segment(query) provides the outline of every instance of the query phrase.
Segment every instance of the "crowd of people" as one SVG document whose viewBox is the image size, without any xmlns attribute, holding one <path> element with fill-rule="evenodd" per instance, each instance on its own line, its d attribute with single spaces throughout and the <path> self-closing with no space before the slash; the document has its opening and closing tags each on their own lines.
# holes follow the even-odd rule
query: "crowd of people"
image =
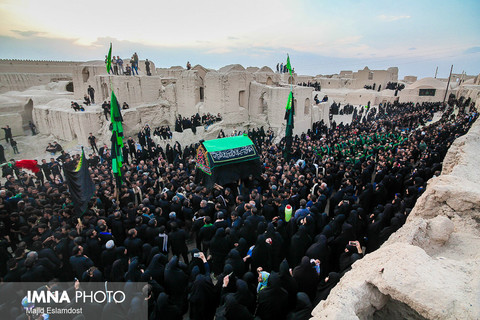
<svg viewBox="0 0 480 320">
<path fill-rule="evenodd" d="M 282 62 L 283 63 L 277 63 L 276 68 L 276 73 L 287 73 L 289 72 L 287 66 L 287 64 Z M 292 72 L 295 73 L 295 69 L 293 68 L 292 67 Z"/>
<path fill-rule="evenodd" d="M 114 75 L 138 75 L 139 65 L 139 61 L 138 54 L 135 52 L 132 56 L 129 61 L 124 68 L 124 61 L 118 56 L 114 56 L 111 60 L 111 70 L 107 70 L 110 75 L 110 71 Z M 147 76 L 151 76 L 151 63 L 147 58 L 145 61 L 145 73 Z M 108 61 L 108 56 L 105 56 L 105 65 Z"/>
<path fill-rule="evenodd" d="M 321 85 L 318 81 L 312 82 L 309 81 L 307 82 L 298 83 L 297 85 L 307 87 L 313 87 L 315 91 L 321 91 Z"/>
<path fill-rule="evenodd" d="M 74 215 L 72 199 L 61 174 L 61 167 L 73 168 L 79 159 L 79 155 L 69 156 L 64 150 L 59 160 L 43 161 L 37 175 L 26 174 L 13 166 L 3 166 L 3 173 L 7 181 L 0 189 L 0 277 L 5 281 L 48 281 L 55 279 L 66 281 L 145 281 L 144 301 L 149 307 L 150 319 L 181 319 L 186 314 L 192 319 L 293 319 L 309 319 L 313 306 L 324 299 L 356 260 L 377 249 L 394 232 L 402 226 L 419 196 L 424 192 L 428 179 L 440 174 L 443 158 L 452 142 L 467 131 L 479 115 L 473 106 L 462 106 L 455 115 L 453 107 L 438 103 L 397 103 L 358 111 L 350 124 L 317 122 L 306 132 L 293 138 L 291 153 L 285 158 L 285 138 L 275 144 L 272 130 L 245 130 L 257 147 L 262 165 L 262 176 L 208 189 L 195 181 L 195 155 L 198 144 L 183 147 L 177 142 L 163 149 L 152 141 L 148 124 L 143 128 L 137 142 L 129 136 L 124 151 L 123 184 L 117 188 L 112 177 L 108 148 L 100 149 L 101 158 L 93 151 L 88 160 L 96 191 L 79 223 Z M 430 124 L 434 112 L 444 113 L 439 121 Z M 119 305 L 127 316 L 129 305 Z"/>
<path fill-rule="evenodd" d="M 211 125 L 216 122 L 222 121 L 222 118 L 219 112 L 216 116 L 210 113 L 204 114 L 200 117 L 199 113 L 191 116 L 190 118 L 179 115 L 178 116 L 175 122 L 175 132 L 182 132 L 186 129 L 191 129 L 194 134 L 196 134 L 196 128 L 203 125 L 207 129 Z"/>
</svg>

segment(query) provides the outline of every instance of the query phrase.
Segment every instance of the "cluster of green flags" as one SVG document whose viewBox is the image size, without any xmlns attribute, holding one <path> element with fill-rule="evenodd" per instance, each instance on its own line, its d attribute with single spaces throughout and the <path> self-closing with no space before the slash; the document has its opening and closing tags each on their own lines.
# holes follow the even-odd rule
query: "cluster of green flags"
<svg viewBox="0 0 480 320">
<path fill-rule="evenodd" d="M 79 218 L 85 213 L 88 208 L 88 204 L 95 191 L 95 185 L 91 178 L 83 148 L 80 160 L 76 168 L 73 170 L 64 169 L 66 180 L 74 205 L 76 217 Z M 118 101 L 112 89 L 111 96 L 111 123 L 110 127 L 112 132 L 111 140 L 112 144 L 111 148 L 112 166 L 112 171 L 116 181 L 117 189 L 122 183 L 122 176 L 121 171 L 123 159 L 122 147 L 124 146 L 123 141 L 123 127 L 122 125 L 123 119 Z M 107 72 L 111 72 L 112 43 L 108 53 L 106 64 Z"/>
<path fill-rule="evenodd" d="M 291 157 L 291 149 L 293 137 L 294 119 L 295 111 L 294 106 L 293 85 L 291 88 L 288 98 L 286 106 L 286 110 L 284 119 L 287 121 L 286 126 L 285 140 L 285 144 L 284 157 L 289 161 Z M 289 57 L 287 53 L 287 60 L 286 67 L 288 70 L 290 75 L 292 75 L 292 69 Z"/>
</svg>

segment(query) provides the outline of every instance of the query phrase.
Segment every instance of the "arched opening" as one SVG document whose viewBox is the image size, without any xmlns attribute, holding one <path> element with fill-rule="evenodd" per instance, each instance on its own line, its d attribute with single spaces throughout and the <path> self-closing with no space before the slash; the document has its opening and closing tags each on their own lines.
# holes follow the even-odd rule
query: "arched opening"
<svg viewBox="0 0 480 320">
<path fill-rule="evenodd" d="M 308 98 L 306 98 L 305 102 L 304 111 L 304 115 L 309 115 L 310 113 L 310 104 L 311 106 L 310 99 Z"/>
<path fill-rule="evenodd" d="M 203 102 L 204 100 L 204 87 L 200 86 L 202 87 L 199 87 L 199 96 L 200 102 Z"/>
<path fill-rule="evenodd" d="M 288 80 L 288 84 L 292 84 L 293 86 L 294 82 L 294 77 L 292 76 L 290 76 Z"/>
<path fill-rule="evenodd" d="M 74 87 L 73 82 L 69 82 L 66 86 L 66 91 L 70 92 L 74 92 Z"/>
<path fill-rule="evenodd" d="M 30 100 L 25 104 L 23 113 L 22 122 L 24 129 L 28 129 L 28 125 L 29 121 L 33 121 L 33 103 L 32 99 L 28 99 Z"/>
<path fill-rule="evenodd" d="M 84 67 L 82 71 L 82 76 L 84 84 L 85 83 L 88 81 L 89 77 L 89 72 L 87 67 Z"/>
<path fill-rule="evenodd" d="M 246 91 L 242 90 L 240 91 L 239 92 L 239 106 L 243 108 L 245 107 L 245 92 Z"/>
<path fill-rule="evenodd" d="M 109 96 L 108 87 L 106 83 L 102 83 L 101 87 L 102 91 L 102 100 L 107 100 L 107 99 Z"/>
<path fill-rule="evenodd" d="M 271 77 L 267 77 L 266 85 L 273 85 L 274 83 Z"/>
</svg>

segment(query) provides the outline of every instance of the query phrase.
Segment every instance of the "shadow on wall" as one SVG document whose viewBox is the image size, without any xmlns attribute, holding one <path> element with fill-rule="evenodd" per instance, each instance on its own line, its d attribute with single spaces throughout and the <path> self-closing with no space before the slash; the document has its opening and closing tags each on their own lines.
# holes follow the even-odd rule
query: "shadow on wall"
<svg viewBox="0 0 480 320">
<path fill-rule="evenodd" d="M 30 98 L 26 105 L 25 103 L 22 119 L 23 120 L 22 122 L 23 128 L 24 130 L 29 128 L 28 123 L 29 125 L 29 121 L 33 121 L 33 102 Z"/>
<path fill-rule="evenodd" d="M 420 315 L 413 309 L 406 304 L 394 299 L 390 298 L 384 307 L 379 310 L 375 311 L 373 315 L 370 319 L 375 320 L 382 320 L 386 319 L 393 320 L 401 320 L 405 319 L 416 320 L 428 320 Z"/>
</svg>

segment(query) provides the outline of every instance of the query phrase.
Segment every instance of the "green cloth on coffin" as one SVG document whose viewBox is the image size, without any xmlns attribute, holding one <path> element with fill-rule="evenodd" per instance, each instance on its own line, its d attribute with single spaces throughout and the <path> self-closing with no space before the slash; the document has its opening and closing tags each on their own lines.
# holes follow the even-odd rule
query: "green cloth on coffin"
<svg viewBox="0 0 480 320">
<path fill-rule="evenodd" d="M 211 186 L 215 183 L 222 185 L 236 182 L 240 179 L 246 179 L 251 173 L 255 178 L 261 174 L 261 170 L 258 153 L 253 143 L 247 135 L 239 136 L 216 139 L 202 142 L 197 151 L 196 160 L 197 174 L 203 179 L 203 183 L 207 186 Z"/>
</svg>

